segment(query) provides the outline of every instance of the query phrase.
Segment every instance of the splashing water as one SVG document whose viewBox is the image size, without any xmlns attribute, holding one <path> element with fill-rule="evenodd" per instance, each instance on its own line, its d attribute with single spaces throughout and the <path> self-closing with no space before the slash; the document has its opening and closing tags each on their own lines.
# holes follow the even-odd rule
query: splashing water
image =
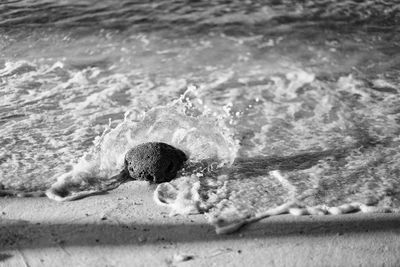
<svg viewBox="0 0 400 267">
<path fill-rule="evenodd" d="M 327 87 L 328 83 L 318 83 L 313 76 L 301 71 L 287 74 L 285 78 L 272 77 L 269 86 L 262 86 L 263 90 L 268 90 L 268 98 L 263 97 L 262 117 L 267 123 L 261 127 L 263 135 L 254 135 L 252 140 L 256 145 L 238 157 L 230 168 L 203 174 L 201 180 L 193 176 L 172 182 L 168 185 L 160 185 L 154 196 L 161 203 L 170 206 L 176 213 L 187 213 L 199 210 L 207 213 L 210 221 L 216 225 L 218 233 L 229 233 L 245 223 L 268 216 L 289 212 L 295 215 L 310 214 L 318 215 L 327 214 L 339 214 L 359 210 L 366 212 L 400 212 L 399 147 L 399 134 L 398 113 L 393 111 L 398 104 L 399 98 L 379 93 L 381 97 L 377 102 L 377 93 L 365 87 L 365 84 L 350 76 L 341 78 Z M 349 92 L 357 94 L 349 98 Z"/>
<path fill-rule="evenodd" d="M 219 124 L 200 113 L 196 116 L 190 115 L 197 111 L 190 101 L 185 104 L 179 99 L 166 107 L 159 107 L 149 110 L 141 121 L 129 120 L 125 115 L 125 120 L 113 129 L 107 129 L 99 139 L 95 141 L 94 147 L 80 159 L 72 171 L 59 177 L 57 182 L 52 186 L 53 190 L 48 193 L 49 197 L 58 200 L 68 200 L 80 198 L 84 190 L 84 195 L 110 189 L 110 184 L 119 183 L 117 174 L 124 169 L 124 158 L 127 151 L 131 148 L 145 142 L 162 142 L 170 144 L 184 151 L 194 165 L 204 160 L 211 161 L 220 165 L 225 165 L 233 162 L 235 158 L 237 149 L 236 144 L 229 133 L 229 129 L 222 127 L 222 119 Z"/>
<path fill-rule="evenodd" d="M 220 232 L 229 232 L 244 223 L 267 216 L 287 212 L 294 214 L 338 214 L 354 210 L 371 211 L 396 211 L 400 207 L 399 154 L 399 62 L 398 5 L 381 1 L 345 1 L 339 4 L 335 1 L 305 1 L 294 4 L 289 1 L 205 2 L 183 4 L 179 1 L 151 3 L 132 3 L 128 1 L 88 1 L 78 4 L 67 1 L 52 4 L 45 0 L 32 3 L 21 0 L 4 4 L 0 26 L 0 194 L 53 190 L 51 196 L 59 200 L 78 198 L 82 192 L 89 194 L 113 188 L 119 184 L 118 175 L 122 168 L 124 154 L 131 146 L 150 141 L 162 141 L 183 149 L 190 159 L 176 181 L 160 185 L 155 192 L 156 201 L 180 213 L 205 212 Z"/>
</svg>

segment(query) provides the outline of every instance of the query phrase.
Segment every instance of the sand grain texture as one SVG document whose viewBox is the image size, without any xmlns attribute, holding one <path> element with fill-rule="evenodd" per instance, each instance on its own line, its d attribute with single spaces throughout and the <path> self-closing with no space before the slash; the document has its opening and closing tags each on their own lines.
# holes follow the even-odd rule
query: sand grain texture
<svg viewBox="0 0 400 267">
<path fill-rule="evenodd" d="M 180 216 L 170 217 L 167 209 L 156 205 L 151 198 L 153 189 L 143 182 L 132 182 L 124 185 L 108 194 L 95 196 L 77 201 L 60 203 L 44 198 L 2 198 L 0 204 L 0 266 L 248 266 L 400 266 L 400 214 L 355 214 L 335 216 L 305 216 L 297 217 L 289 215 L 276 216 L 245 227 L 237 234 L 218 236 L 202 215 Z M 183 261 L 176 261 L 177 255 L 191 255 L 190 259 Z"/>
</svg>

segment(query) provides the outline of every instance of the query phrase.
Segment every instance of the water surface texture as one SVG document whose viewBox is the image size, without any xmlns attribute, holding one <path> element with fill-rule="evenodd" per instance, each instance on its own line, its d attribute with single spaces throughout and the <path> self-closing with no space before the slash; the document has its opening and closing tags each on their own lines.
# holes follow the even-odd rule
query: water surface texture
<svg viewBox="0 0 400 267">
<path fill-rule="evenodd" d="M 3 1 L 0 7 L 0 182 L 4 190 L 34 191 L 48 189 L 58 178 L 73 181 L 77 191 L 97 183 L 101 184 L 121 171 L 124 153 L 133 145 L 149 141 L 163 141 L 179 147 L 189 155 L 191 160 L 182 176 L 200 180 L 200 191 L 205 210 L 217 215 L 226 208 L 245 217 L 294 199 L 308 207 L 322 205 L 335 206 L 352 202 L 395 208 L 400 207 L 399 148 L 400 99 L 399 95 L 400 73 L 400 3 L 395 1 L 225 1 L 41 1 Z"/>
</svg>

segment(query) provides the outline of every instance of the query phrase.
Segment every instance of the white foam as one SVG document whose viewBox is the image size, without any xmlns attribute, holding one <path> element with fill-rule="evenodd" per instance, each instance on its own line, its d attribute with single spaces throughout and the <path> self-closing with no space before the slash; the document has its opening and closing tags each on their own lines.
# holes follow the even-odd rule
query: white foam
<svg viewBox="0 0 400 267">
<path fill-rule="evenodd" d="M 107 183 L 124 168 L 124 158 L 127 151 L 131 148 L 142 143 L 149 142 L 164 142 L 174 146 L 185 152 L 190 161 L 213 160 L 223 165 L 232 163 L 236 156 L 237 150 L 237 146 L 228 130 L 222 128 L 213 120 L 211 120 L 201 114 L 195 117 L 189 116 L 184 113 L 187 109 L 181 99 L 179 99 L 166 107 L 158 107 L 146 112 L 142 121 L 132 121 L 126 115 L 124 121 L 114 128 L 108 128 L 100 138 L 96 139 L 95 145 L 81 158 L 77 164 L 73 166 L 73 170 L 69 173 L 59 176 L 57 182 L 54 186 L 59 191 L 67 191 L 80 185 L 80 190 L 82 190 L 82 183 Z M 49 197 L 60 201 L 60 196 L 53 196 L 55 193 Z M 50 191 L 55 192 L 51 188 Z"/>
</svg>

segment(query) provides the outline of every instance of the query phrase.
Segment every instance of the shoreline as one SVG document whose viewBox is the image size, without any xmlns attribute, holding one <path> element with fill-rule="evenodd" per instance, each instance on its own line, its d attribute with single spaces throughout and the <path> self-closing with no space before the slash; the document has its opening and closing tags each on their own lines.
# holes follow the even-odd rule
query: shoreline
<svg viewBox="0 0 400 267">
<path fill-rule="evenodd" d="M 230 265 L 235 266 L 254 265 L 287 266 L 400 266 L 400 213 L 379 214 L 364 214 L 358 213 L 341 215 L 319 216 L 303 216 L 281 215 L 268 218 L 244 227 L 237 233 L 226 235 L 217 235 L 213 226 L 208 223 L 203 215 L 178 216 L 170 217 L 168 209 L 155 204 L 152 197 L 154 188 L 142 182 L 125 183 L 107 194 L 93 196 L 76 201 L 59 203 L 46 198 L 0 198 L 0 266 L 64 266 L 68 265 L 81 266 L 214 266 Z"/>
</svg>

